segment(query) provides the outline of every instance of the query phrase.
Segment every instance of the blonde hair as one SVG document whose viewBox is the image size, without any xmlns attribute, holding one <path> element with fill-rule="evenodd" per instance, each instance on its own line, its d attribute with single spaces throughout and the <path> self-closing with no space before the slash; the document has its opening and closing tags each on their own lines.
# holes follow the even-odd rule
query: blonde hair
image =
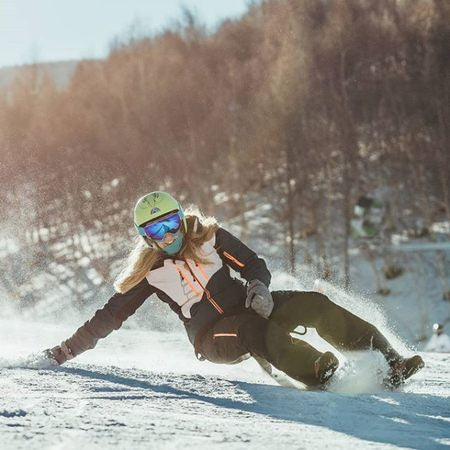
<svg viewBox="0 0 450 450">
<path fill-rule="evenodd" d="M 116 291 L 123 294 L 127 292 L 143 280 L 153 266 L 164 258 L 164 253 L 157 246 L 149 247 L 142 237 L 139 236 L 135 246 L 128 257 L 125 267 L 120 273 L 114 283 L 114 287 Z M 203 264 L 208 264 L 208 260 L 200 256 L 199 251 L 202 244 L 213 237 L 219 226 L 214 217 L 206 217 L 195 207 L 191 206 L 185 211 L 185 215 L 187 224 L 187 232 L 185 236 L 183 246 L 177 257 L 179 259 L 190 259 Z"/>
</svg>

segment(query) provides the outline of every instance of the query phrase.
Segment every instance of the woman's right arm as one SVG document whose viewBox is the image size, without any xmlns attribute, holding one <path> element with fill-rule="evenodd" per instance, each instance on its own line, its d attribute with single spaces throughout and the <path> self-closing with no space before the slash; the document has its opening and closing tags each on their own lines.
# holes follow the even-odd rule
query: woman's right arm
<svg viewBox="0 0 450 450">
<path fill-rule="evenodd" d="M 140 307 L 149 296 L 155 292 L 154 288 L 150 285 L 145 277 L 141 282 L 125 294 L 115 293 L 104 306 L 102 309 L 97 310 L 93 317 L 83 325 L 69 338 L 64 341 L 58 346 L 46 351 L 58 364 L 62 364 L 69 359 L 71 359 L 89 349 L 94 348 L 98 340 L 107 336 L 114 330 L 119 329 L 127 318 L 134 314 L 136 310 Z"/>
</svg>

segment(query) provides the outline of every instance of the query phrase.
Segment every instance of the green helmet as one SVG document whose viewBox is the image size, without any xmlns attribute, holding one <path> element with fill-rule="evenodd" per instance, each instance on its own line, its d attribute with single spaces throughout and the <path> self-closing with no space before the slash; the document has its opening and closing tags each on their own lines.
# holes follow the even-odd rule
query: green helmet
<svg viewBox="0 0 450 450">
<path fill-rule="evenodd" d="M 182 208 L 179 202 L 168 193 L 160 191 L 156 191 L 147 194 L 140 198 L 137 202 L 134 209 L 134 222 L 137 232 L 142 235 L 140 231 L 140 226 L 148 222 L 163 216 L 171 212 L 177 211 L 182 219 L 184 232 L 187 231 L 186 219 Z"/>
</svg>

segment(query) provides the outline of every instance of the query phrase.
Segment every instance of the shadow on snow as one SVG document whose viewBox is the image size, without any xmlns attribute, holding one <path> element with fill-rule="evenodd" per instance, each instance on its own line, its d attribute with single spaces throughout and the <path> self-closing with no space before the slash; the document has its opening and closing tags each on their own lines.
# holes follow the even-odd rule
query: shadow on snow
<svg viewBox="0 0 450 450">
<path fill-rule="evenodd" d="M 276 386 L 220 379 L 215 380 L 216 384 L 230 383 L 250 396 L 249 402 L 211 396 L 190 390 L 173 386 L 168 383 L 156 383 L 120 375 L 79 368 L 60 367 L 56 370 L 86 378 L 105 381 L 130 388 L 137 388 L 164 395 L 170 398 L 195 400 L 219 407 L 238 410 L 243 412 L 261 414 L 272 418 L 310 425 L 323 427 L 364 440 L 396 445 L 412 448 L 449 448 L 436 440 L 450 438 L 448 418 L 450 408 L 448 399 L 437 396 L 397 392 L 391 393 L 349 395 L 325 392 L 310 392 Z M 136 399 L 136 392 L 128 396 L 102 398 L 118 400 Z M 198 382 L 206 377 L 188 375 L 187 377 Z M 104 392 L 105 388 L 100 387 L 97 391 Z M 178 380 L 184 378 L 177 375 Z"/>
</svg>

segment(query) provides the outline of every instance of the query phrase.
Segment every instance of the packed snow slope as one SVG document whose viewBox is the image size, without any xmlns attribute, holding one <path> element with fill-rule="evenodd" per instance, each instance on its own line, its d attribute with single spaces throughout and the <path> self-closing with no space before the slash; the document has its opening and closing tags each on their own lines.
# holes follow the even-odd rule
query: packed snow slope
<svg viewBox="0 0 450 450">
<path fill-rule="evenodd" d="M 236 366 L 216 365 L 196 360 L 191 347 L 181 330 L 172 333 L 127 329 L 121 329 L 100 342 L 96 348 L 61 367 L 47 369 L 38 357 L 29 356 L 35 351 L 54 345 L 74 331 L 72 327 L 12 318 L 0 320 L 0 448 L 5 449 L 89 449 L 121 448 L 125 449 L 224 448 L 230 449 L 255 448 L 309 449 L 322 448 L 406 448 L 427 449 L 450 448 L 450 354 L 422 353 L 427 366 L 401 389 L 393 392 L 382 390 L 373 374 L 383 363 L 376 354 L 356 355 L 357 361 L 350 364 L 342 354 L 342 366 L 329 392 L 314 392 L 303 389 L 281 387 L 259 369 L 255 361 L 249 360 Z M 319 346 L 327 346 L 310 329 L 307 336 Z"/>
</svg>

